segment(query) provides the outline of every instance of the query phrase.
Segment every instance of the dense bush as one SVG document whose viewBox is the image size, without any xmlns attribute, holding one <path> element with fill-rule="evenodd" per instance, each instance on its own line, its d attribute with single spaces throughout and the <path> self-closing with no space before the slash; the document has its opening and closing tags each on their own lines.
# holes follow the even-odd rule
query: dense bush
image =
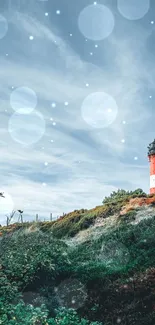
<svg viewBox="0 0 155 325">
<path fill-rule="evenodd" d="M 4 308 L 3 304 L 0 301 L 0 324 L 3 325 L 58 325 L 101 325 L 103 324 L 96 321 L 97 322 L 92 322 L 83 318 L 80 318 L 75 310 L 62 308 L 58 311 L 56 317 L 52 318 L 49 318 L 47 309 L 44 305 L 35 308 L 33 305 L 25 305 L 23 301 L 22 300 L 16 305 L 10 305 Z"/>
<path fill-rule="evenodd" d="M 53 283 L 56 277 L 60 276 L 66 269 L 70 262 L 66 253 L 67 246 L 64 243 L 52 238 L 52 237 L 39 231 L 27 233 L 24 231 L 15 232 L 10 238 L 8 235 L 4 236 L 0 242 L 0 294 L 6 304 L 11 302 L 17 295 L 18 292 L 29 290 L 29 286 L 33 286 L 33 290 L 37 291 L 38 284 L 45 285 L 49 283 Z"/>
<path fill-rule="evenodd" d="M 122 224 L 122 222 L 127 223 L 131 223 L 131 221 L 135 220 L 137 212 L 137 211 L 136 209 L 133 209 L 129 210 L 126 214 L 120 215 L 119 216 L 118 221 L 121 221 Z"/>
<path fill-rule="evenodd" d="M 97 211 L 100 209 L 92 209 L 92 211 L 89 211 L 82 209 L 82 213 L 81 210 L 77 211 L 74 211 L 74 213 L 70 214 L 64 218 L 60 220 L 59 220 L 53 224 L 52 230 L 53 236 L 54 236 L 60 239 L 61 238 L 65 236 L 66 237 L 72 237 L 76 235 L 79 231 L 89 228 L 92 224 L 93 225 L 96 218 L 99 212 Z M 104 210 L 103 206 L 102 209 L 103 210 Z"/>
<path fill-rule="evenodd" d="M 122 189 L 118 189 L 117 193 L 116 191 L 114 191 L 112 192 L 109 197 L 106 197 L 104 198 L 102 203 L 104 204 L 109 203 L 114 203 L 118 201 L 119 200 L 125 200 L 129 199 L 133 197 L 147 197 L 147 194 L 141 189 L 139 188 L 134 191 L 127 191 Z"/>
<path fill-rule="evenodd" d="M 18 304 L 14 305 L 15 304 L 3 305 L 0 301 L 0 324 L 5 325 L 46 325 L 47 321 L 48 313 L 45 307 L 46 306 L 41 306 L 41 308 L 35 308 L 34 306 L 30 305 L 25 305 L 23 301 L 21 299 Z"/>
<path fill-rule="evenodd" d="M 65 310 L 67 309 L 62 308 L 57 315 L 55 319 L 52 319 L 48 321 L 48 324 L 51 325 L 102 325 L 102 323 L 95 321 L 96 322 L 92 322 L 83 318 L 80 318 L 75 310 L 71 309 Z"/>
</svg>

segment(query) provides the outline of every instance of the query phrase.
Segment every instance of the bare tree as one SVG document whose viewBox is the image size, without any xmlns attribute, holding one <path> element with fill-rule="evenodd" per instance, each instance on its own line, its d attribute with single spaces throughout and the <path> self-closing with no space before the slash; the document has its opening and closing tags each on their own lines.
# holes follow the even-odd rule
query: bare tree
<svg viewBox="0 0 155 325">
<path fill-rule="evenodd" d="M 16 212 L 15 210 L 11 210 L 13 211 L 9 214 L 11 215 L 6 215 L 7 219 L 6 224 L 7 222 L 7 226 L 9 226 L 10 223 L 13 218 L 13 217 Z"/>
</svg>

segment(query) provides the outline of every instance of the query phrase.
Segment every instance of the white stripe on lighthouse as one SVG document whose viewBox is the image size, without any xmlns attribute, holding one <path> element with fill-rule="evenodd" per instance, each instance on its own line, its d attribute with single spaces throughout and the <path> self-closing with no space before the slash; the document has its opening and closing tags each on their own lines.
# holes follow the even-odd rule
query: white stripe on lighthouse
<svg viewBox="0 0 155 325">
<path fill-rule="evenodd" d="M 155 188 L 155 175 L 150 175 L 150 188 Z"/>
</svg>

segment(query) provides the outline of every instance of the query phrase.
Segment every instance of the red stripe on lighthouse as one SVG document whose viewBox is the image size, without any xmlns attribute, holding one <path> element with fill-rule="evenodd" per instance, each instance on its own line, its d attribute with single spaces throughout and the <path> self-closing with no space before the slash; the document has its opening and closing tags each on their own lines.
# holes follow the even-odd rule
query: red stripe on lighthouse
<svg viewBox="0 0 155 325">
<path fill-rule="evenodd" d="M 151 155 L 149 156 L 150 166 L 150 194 L 155 193 L 155 155 Z"/>
</svg>

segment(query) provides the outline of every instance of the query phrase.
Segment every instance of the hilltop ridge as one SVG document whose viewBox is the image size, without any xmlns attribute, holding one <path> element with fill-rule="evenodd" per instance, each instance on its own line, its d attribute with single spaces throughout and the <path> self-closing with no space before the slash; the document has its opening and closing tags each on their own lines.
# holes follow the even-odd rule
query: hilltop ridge
<svg viewBox="0 0 155 325">
<path fill-rule="evenodd" d="M 130 192 L 123 191 L 128 194 L 119 197 L 121 198 L 110 199 L 103 204 L 91 209 L 83 209 L 75 210 L 71 212 L 64 214 L 57 219 L 52 221 L 25 222 L 21 223 L 13 223 L 8 226 L 0 226 L 0 236 L 6 233 L 10 233 L 16 230 L 27 227 L 31 227 L 32 229 L 37 226 L 41 231 L 46 232 L 51 232 L 57 238 L 72 237 L 76 236 L 83 231 L 85 233 L 90 228 L 94 230 L 98 227 L 111 227 L 111 225 L 119 226 L 120 223 L 125 221 L 129 223 L 134 221 L 137 222 L 143 218 L 145 218 L 145 213 L 148 216 L 154 215 L 155 201 L 155 194 L 148 194 L 144 193 L 140 188 L 130 194 Z M 140 190 L 140 194 L 137 196 L 134 194 Z"/>
</svg>

